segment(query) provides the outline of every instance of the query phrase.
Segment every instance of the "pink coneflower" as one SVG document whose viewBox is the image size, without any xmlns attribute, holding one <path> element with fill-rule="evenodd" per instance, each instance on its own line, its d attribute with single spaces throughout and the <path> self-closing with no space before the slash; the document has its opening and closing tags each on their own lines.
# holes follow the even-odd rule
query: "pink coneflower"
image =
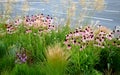
<svg viewBox="0 0 120 75">
<path fill-rule="evenodd" d="M 83 37 L 82 39 L 82 43 L 83 41 L 85 44 L 86 40 L 86 37 Z"/>
<path fill-rule="evenodd" d="M 72 31 L 69 35 L 69 37 L 72 37 L 73 36 Z"/>
<path fill-rule="evenodd" d="M 105 36 L 107 37 L 106 38 L 110 40 L 112 40 L 112 35 L 110 34 Z"/>
<path fill-rule="evenodd" d="M 96 45 L 95 43 L 94 46 L 98 47 L 97 43 Z"/>
<path fill-rule="evenodd" d="M 80 35 L 83 35 L 83 33 L 81 29 L 79 32 Z"/>
<path fill-rule="evenodd" d="M 104 44 L 103 44 L 99 47 L 104 48 L 105 48 Z"/>
<path fill-rule="evenodd" d="M 7 33 L 10 34 L 14 33 L 15 29 L 16 28 L 11 25 L 8 25 L 6 31 L 7 29 Z"/>
<path fill-rule="evenodd" d="M 113 30 L 113 33 L 115 33 L 115 30 Z"/>
<path fill-rule="evenodd" d="M 87 35 L 86 34 L 84 30 L 81 35 L 83 36 Z"/>
<path fill-rule="evenodd" d="M 77 44 L 77 41 L 75 40 L 74 39 L 73 44 Z"/>
<path fill-rule="evenodd" d="M 46 17 L 46 19 L 49 19 L 49 17 Z"/>
<path fill-rule="evenodd" d="M 102 31 L 98 34 L 105 35 L 106 33 Z"/>
<path fill-rule="evenodd" d="M 107 47 L 110 48 L 110 44 L 108 44 Z"/>
<path fill-rule="evenodd" d="M 98 25 L 98 28 L 102 27 L 102 25 Z"/>
<path fill-rule="evenodd" d="M 64 44 L 67 45 L 69 43 L 67 38 L 66 40 L 65 38 Z"/>
<path fill-rule="evenodd" d="M 32 22 L 28 22 L 30 23 L 27 25 L 32 26 Z"/>
<path fill-rule="evenodd" d="M 79 33 L 74 33 L 75 38 L 76 37 L 80 36 Z"/>
<path fill-rule="evenodd" d="M 82 45 L 80 48 L 80 51 L 84 50 L 83 49 Z"/>
<path fill-rule="evenodd" d="M 71 49 L 71 46 L 72 45 L 68 44 L 67 49 Z"/>
<path fill-rule="evenodd" d="M 67 34 L 66 39 L 70 39 L 70 36 L 68 35 Z"/>
<path fill-rule="evenodd" d="M 98 43 L 98 47 L 101 47 L 101 43 Z"/>
<path fill-rule="evenodd" d="M 95 37 L 95 41 L 97 42 L 99 38 L 100 37 Z"/>
<path fill-rule="evenodd" d="M 28 18 L 27 20 L 26 18 L 26 22 L 29 22 Z"/>
<path fill-rule="evenodd" d="M 117 32 L 120 32 L 120 30 L 117 30 Z"/>
<path fill-rule="evenodd" d="M 80 42 L 78 42 L 78 45 L 80 45 Z"/>
<path fill-rule="evenodd" d="M 80 48 L 80 52 L 81 51 L 87 47 L 84 45 L 83 44 Z"/>
<path fill-rule="evenodd" d="M 112 45 L 116 45 L 116 41 L 113 41 Z"/>
<path fill-rule="evenodd" d="M 120 37 L 119 35 L 119 39 L 120 41 Z"/>
<path fill-rule="evenodd" d="M 120 44 L 116 44 L 118 45 L 116 46 L 120 48 Z"/>
<path fill-rule="evenodd" d="M 94 35 L 90 35 L 91 39 L 89 40 L 94 40 Z"/>
<path fill-rule="evenodd" d="M 29 29 L 25 31 L 27 32 L 25 33 L 31 33 L 33 31 Z"/>
</svg>

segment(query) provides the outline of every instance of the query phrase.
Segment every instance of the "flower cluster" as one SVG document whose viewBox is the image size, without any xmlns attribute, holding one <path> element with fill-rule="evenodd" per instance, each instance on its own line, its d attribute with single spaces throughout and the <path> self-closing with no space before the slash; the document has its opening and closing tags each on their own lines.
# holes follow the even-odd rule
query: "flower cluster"
<svg viewBox="0 0 120 75">
<path fill-rule="evenodd" d="M 16 52 L 16 58 L 15 63 L 21 63 L 19 64 L 27 62 L 28 57 L 26 51 L 24 50 L 19 51 L 21 52 Z"/>
<path fill-rule="evenodd" d="M 16 27 L 11 24 L 6 24 L 6 30 L 8 34 L 11 34 L 16 32 Z"/>
<path fill-rule="evenodd" d="M 112 40 L 114 37 L 114 33 L 112 31 L 106 30 L 108 29 L 103 26 L 96 27 L 96 29 L 93 29 L 93 28 L 89 26 L 85 26 L 85 27 L 75 29 L 75 31 L 73 32 L 71 32 L 67 35 L 66 36 L 64 43 L 67 47 L 69 49 L 71 49 L 73 45 L 74 46 L 78 46 L 80 49 L 80 51 L 86 48 L 87 45 L 88 47 L 88 44 L 93 44 L 93 46 L 98 46 L 96 47 L 104 48 L 104 47 L 106 43 L 105 41 L 108 40 Z"/>
<path fill-rule="evenodd" d="M 23 21 L 24 25 L 32 27 L 30 26 L 32 26 L 36 28 L 43 26 L 41 27 L 47 27 L 51 29 L 54 29 L 53 20 L 53 18 L 49 16 L 50 15 L 44 16 L 43 14 L 39 14 L 37 15 L 25 16 Z"/>
<path fill-rule="evenodd" d="M 120 27 L 119 26 L 115 26 L 115 29 L 113 31 L 114 36 L 119 40 L 120 40 L 119 37 L 120 39 Z"/>
<path fill-rule="evenodd" d="M 43 14 L 40 14 L 36 15 L 26 16 L 22 19 L 17 19 L 13 22 L 9 22 L 11 21 L 7 22 L 6 26 L 7 28 L 7 32 L 11 34 L 15 31 L 15 28 L 17 31 L 17 27 L 18 29 L 20 25 L 24 25 L 22 26 L 26 28 L 26 33 L 31 33 L 32 31 L 32 29 L 30 28 L 38 29 L 38 32 L 44 32 L 42 31 L 48 32 L 52 30 L 55 30 L 55 26 L 53 22 L 53 18 L 51 17 L 49 16 L 51 15 L 44 16 Z"/>
</svg>

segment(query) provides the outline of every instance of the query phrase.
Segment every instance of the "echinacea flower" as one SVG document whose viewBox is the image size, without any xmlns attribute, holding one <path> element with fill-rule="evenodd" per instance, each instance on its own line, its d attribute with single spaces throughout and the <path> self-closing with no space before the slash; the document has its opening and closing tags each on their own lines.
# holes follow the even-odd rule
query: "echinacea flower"
<svg viewBox="0 0 120 75">
<path fill-rule="evenodd" d="M 113 41 L 112 45 L 116 45 L 116 41 Z"/>
<path fill-rule="evenodd" d="M 118 45 L 116 46 L 120 48 L 120 44 L 116 44 Z"/>
<path fill-rule="evenodd" d="M 120 32 L 120 30 L 117 30 L 117 32 Z"/>
<path fill-rule="evenodd" d="M 31 33 L 33 31 L 29 29 L 25 31 L 27 32 L 25 33 Z"/>
<path fill-rule="evenodd" d="M 84 50 L 83 49 L 82 45 L 80 48 L 80 51 Z"/>
<path fill-rule="evenodd" d="M 77 41 L 75 40 L 74 39 L 73 44 L 77 44 Z"/>
<path fill-rule="evenodd" d="M 106 34 L 106 38 L 110 40 L 112 40 L 112 35 L 108 34 L 107 36 Z"/>
<path fill-rule="evenodd" d="M 64 44 L 67 45 L 69 43 L 67 38 L 66 40 L 65 38 Z"/>
<path fill-rule="evenodd" d="M 71 45 L 69 43 L 67 46 L 68 51 L 69 50 L 71 49 Z"/>
</svg>

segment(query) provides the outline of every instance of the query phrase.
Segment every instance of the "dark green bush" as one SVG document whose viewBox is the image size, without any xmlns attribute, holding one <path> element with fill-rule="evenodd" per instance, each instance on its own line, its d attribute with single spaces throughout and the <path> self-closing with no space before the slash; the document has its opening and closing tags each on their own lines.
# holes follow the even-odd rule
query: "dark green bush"
<svg viewBox="0 0 120 75">
<path fill-rule="evenodd" d="M 117 72 L 119 72 L 120 70 L 120 48 L 112 45 L 109 46 L 111 47 L 107 47 L 103 49 L 101 49 L 100 58 L 100 60 L 99 64 L 96 65 L 96 68 L 100 71 L 105 73 L 105 70 L 110 71 L 108 72 L 112 71 L 112 73 Z"/>
<path fill-rule="evenodd" d="M 91 46 L 89 46 L 85 48 L 85 49 L 81 51 L 78 49 L 73 48 L 75 49 L 73 49 L 72 54 L 70 60 L 71 58 L 69 65 L 69 71 L 71 75 L 81 75 L 79 74 L 88 75 L 93 75 L 93 74 L 95 70 L 94 68 L 95 66 L 99 61 L 99 55 L 100 51 L 97 47 Z"/>
</svg>

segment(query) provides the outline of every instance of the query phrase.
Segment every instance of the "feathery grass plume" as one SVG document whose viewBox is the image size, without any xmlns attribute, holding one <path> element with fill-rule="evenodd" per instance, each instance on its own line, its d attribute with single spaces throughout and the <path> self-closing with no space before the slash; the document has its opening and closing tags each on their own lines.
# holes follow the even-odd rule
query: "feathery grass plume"
<svg viewBox="0 0 120 75">
<path fill-rule="evenodd" d="M 94 8 L 96 11 L 100 11 L 104 9 L 105 7 L 105 0 L 94 0 L 93 6 L 94 4 Z"/>
<path fill-rule="evenodd" d="M 22 10 L 24 14 L 29 11 L 29 5 L 27 0 L 25 0 L 22 7 Z"/>
<path fill-rule="evenodd" d="M 82 7 L 86 7 L 86 0 L 79 0 Z"/>
<path fill-rule="evenodd" d="M 70 5 L 68 9 L 67 10 L 67 20 L 66 24 L 69 28 L 70 27 L 71 17 L 75 15 L 76 7 L 76 3 L 75 5 L 74 1 L 71 0 L 67 3 Z"/>
<path fill-rule="evenodd" d="M 48 0 L 42 0 L 44 2 L 48 3 L 50 1 Z M 41 1 L 41 0 L 40 0 L 40 1 Z"/>
<path fill-rule="evenodd" d="M 102 31 L 108 34 L 112 31 L 108 28 L 104 26 L 102 26 L 97 29 L 95 29 L 95 34 L 100 33 Z"/>
<path fill-rule="evenodd" d="M 4 8 L 5 14 L 4 12 L 5 16 L 7 15 L 8 16 L 10 16 L 10 15 L 12 12 L 12 1 L 11 0 L 7 0 L 6 4 L 4 6 L 5 10 Z"/>
<path fill-rule="evenodd" d="M 80 1 L 80 4 L 82 6 L 82 12 L 81 13 L 84 13 L 85 15 L 84 17 L 81 17 L 82 14 L 80 14 L 80 18 L 79 18 L 78 24 L 81 24 L 84 25 L 85 22 L 87 24 L 90 22 L 91 19 L 88 19 L 88 20 L 83 18 L 85 18 L 85 16 L 89 16 L 89 17 L 92 17 L 95 14 L 96 11 L 102 11 L 105 8 L 105 4 L 104 3 L 106 2 L 104 0 L 79 0 Z M 88 9 L 93 9 L 92 11 L 90 11 Z M 81 21 L 79 22 L 79 21 Z M 80 23 L 81 22 L 81 23 Z"/>
<path fill-rule="evenodd" d="M 62 49 L 64 48 L 60 48 L 62 47 L 58 44 L 56 44 L 56 45 L 52 47 L 48 47 L 48 51 L 46 53 L 46 62 L 47 60 L 46 65 L 45 72 L 46 70 L 46 75 L 64 75 L 65 73 L 66 67 L 68 60 L 69 55 Z"/>
<path fill-rule="evenodd" d="M 101 11 L 102 10 L 105 8 L 105 0 L 80 0 L 80 3 L 83 8 L 86 7 L 91 7 L 97 11 Z"/>
<path fill-rule="evenodd" d="M 87 0 L 79 0 L 80 4 L 82 7 L 82 9 L 80 15 L 78 19 L 78 22 L 77 27 L 80 25 L 85 25 L 82 23 L 87 22 L 85 18 L 85 16 L 89 15 L 90 11 L 89 13 L 88 9 L 90 5 L 90 2 L 89 5 Z"/>
</svg>

